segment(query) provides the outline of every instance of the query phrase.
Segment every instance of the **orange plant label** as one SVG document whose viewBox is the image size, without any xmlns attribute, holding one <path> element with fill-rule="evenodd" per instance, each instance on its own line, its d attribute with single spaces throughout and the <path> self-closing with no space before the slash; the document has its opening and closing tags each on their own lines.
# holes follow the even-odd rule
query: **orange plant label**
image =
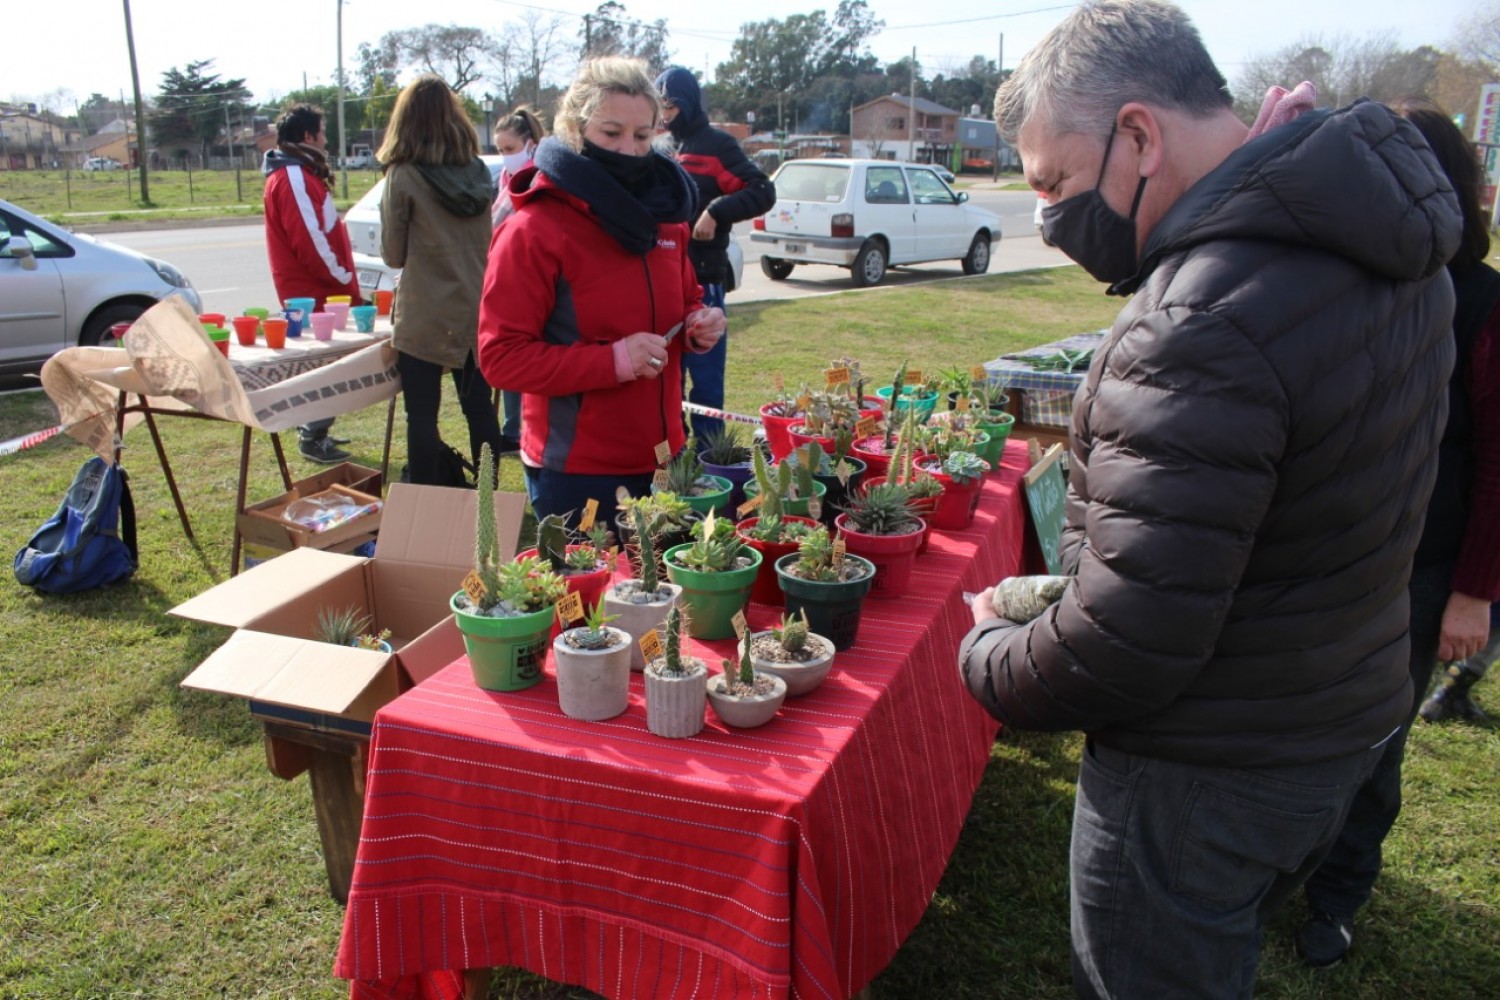
<svg viewBox="0 0 1500 1000">
<path fill-rule="evenodd" d="M 873 416 L 866 416 L 858 419 L 855 426 L 855 430 L 856 438 L 862 438 L 871 436 L 875 434 L 877 425 L 876 420 Z"/>
<path fill-rule="evenodd" d="M 561 624 L 565 626 L 572 621 L 584 618 L 584 612 L 582 598 L 577 592 L 569 592 L 566 596 L 557 602 L 555 606 L 558 619 Z"/>
<path fill-rule="evenodd" d="M 970 372 L 971 378 L 976 382 L 983 382 L 988 380 L 988 373 L 983 365 L 975 365 Z"/>
<path fill-rule="evenodd" d="M 908 369 L 905 378 L 904 385 L 909 387 L 921 384 L 925 382 L 924 374 L 922 370 L 918 369 Z"/>
<path fill-rule="evenodd" d="M 840 366 L 830 368 L 825 370 L 826 386 L 831 389 L 836 386 L 848 384 L 850 380 L 850 370 L 846 367 Z"/>
<path fill-rule="evenodd" d="M 598 503 L 597 499 L 589 498 L 586 503 L 579 522 L 579 530 L 586 532 L 593 527 L 595 522 L 598 508 Z"/>
<path fill-rule="evenodd" d="M 970 397 L 966 395 L 959 395 L 956 400 L 956 409 L 959 411 L 967 411 L 970 407 Z"/>
<path fill-rule="evenodd" d="M 461 586 L 473 604 L 477 606 L 485 594 L 485 587 L 477 571 L 471 569 L 462 582 Z"/>
<path fill-rule="evenodd" d="M 847 544 L 845 539 L 841 535 L 833 541 L 833 559 L 836 566 L 841 566 L 847 551 Z"/>
<path fill-rule="evenodd" d="M 672 456 L 672 451 L 668 441 L 664 440 L 655 446 L 655 455 L 659 465 L 664 465 L 668 463 Z"/>
<path fill-rule="evenodd" d="M 644 657 L 647 662 L 658 658 L 662 655 L 663 649 L 660 633 L 654 628 L 647 631 L 639 638 L 638 643 Z"/>
<path fill-rule="evenodd" d="M 758 494 L 744 501 L 737 509 L 737 515 L 742 519 L 749 516 L 753 512 L 763 503 L 764 495 Z"/>
</svg>

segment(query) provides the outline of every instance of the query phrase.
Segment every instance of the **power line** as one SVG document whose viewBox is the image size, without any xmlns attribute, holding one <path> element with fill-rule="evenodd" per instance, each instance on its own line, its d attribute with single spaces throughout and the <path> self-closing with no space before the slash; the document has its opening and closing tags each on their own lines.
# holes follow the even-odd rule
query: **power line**
<svg viewBox="0 0 1500 1000">
<path fill-rule="evenodd" d="M 899 31 L 966 24 L 1005 19 L 1063 10 L 1071 10 L 1077 4 L 1065 4 L 1003 14 L 998 14 L 971 18 L 915 24 L 887 26 L 884 30 L 890 30 Z"/>
</svg>

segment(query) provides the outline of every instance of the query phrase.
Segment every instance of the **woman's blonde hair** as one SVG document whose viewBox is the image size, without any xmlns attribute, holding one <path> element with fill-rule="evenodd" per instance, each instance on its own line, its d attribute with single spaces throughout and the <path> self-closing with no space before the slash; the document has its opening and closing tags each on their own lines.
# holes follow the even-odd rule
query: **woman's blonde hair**
<svg viewBox="0 0 1500 1000">
<path fill-rule="evenodd" d="M 582 149 L 582 130 L 607 95 L 644 96 L 650 100 L 655 110 L 653 125 L 660 119 L 661 98 L 643 60 L 620 57 L 606 57 L 587 61 L 579 69 L 569 88 L 560 101 L 554 120 L 555 135 L 575 150 Z"/>
<path fill-rule="evenodd" d="M 465 165 L 479 156 L 479 145 L 476 130 L 466 113 L 461 99 L 442 78 L 431 74 L 423 74 L 403 89 L 396 99 L 384 140 L 376 157 L 384 167 L 402 163 L 433 165 Z"/>
</svg>

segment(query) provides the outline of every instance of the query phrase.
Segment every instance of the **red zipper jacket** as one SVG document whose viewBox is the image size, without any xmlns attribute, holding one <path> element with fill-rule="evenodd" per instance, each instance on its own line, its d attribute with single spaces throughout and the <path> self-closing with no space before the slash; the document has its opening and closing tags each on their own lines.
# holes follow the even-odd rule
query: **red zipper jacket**
<svg viewBox="0 0 1500 1000">
<path fill-rule="evenodd" d="M 481 302 L 478 341 L 479 366 L 490 386 L 523 393 L 521 453 L 527 465 L 586 476 L 648 474 L 657 467 L 655 447 L 665 439 L 674 455 L 685 442 L 681 416 L 681 355 L 687 337 L 679 335 L 671 341 L 668 364 L 657 378 L 617 381 L 613 344 L 634 333 L 653 332 L 663 335 L 701 305 L 701 290 L 687 253 L 691 230 L 685 222 L 658 225 L 656 247 L 642 256 L 630 254 L 596 221 L 586 202 L 562 190 L 534 167 L 516 176 L 510 190 L 516 209 L 492 238 Z"/>
<path fill-rule="evenodd" d="M 328 295 L 349 294 L 354 305 L 362 302 L 354 267 L 351 241 L 326 183 L 296 160 L 274 149 L 266 153 L 264 203 L 267 249 L 274 284 L 279 298 L 310 297 L 317 299 L 320 307 Z"/>
</svg>

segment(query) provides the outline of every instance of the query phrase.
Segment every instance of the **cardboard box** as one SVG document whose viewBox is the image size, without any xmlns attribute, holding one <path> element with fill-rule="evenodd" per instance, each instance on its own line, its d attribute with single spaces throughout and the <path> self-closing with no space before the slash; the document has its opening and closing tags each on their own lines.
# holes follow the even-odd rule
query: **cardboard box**
<svg viewBox="0 0 1500 1000">
<path fill-rule="evenodd" d="M 379 514 L 371 521 L 364 518 L 327 532 L 313 533 L 304 526 L 281 518 L 280 514 L 295 500 L 337 489 L 345 489 L 377 499 L 382 495 L 382 479 L 380 471 L 346 462 L 307 478 L 294 482 L 288 491 L 250 506 L 236 517 L 236 527 L 243 542 L 282 552 L 306 545 L 341 552 L 348 552 L 373 539 L 379 527 Z"/>
<path fill-rule="evenodd" d="M 256 715 L 309 728 L 368 733 L 375 711 L 402 691 L 422 681 L 465 652 L 447 603 L 474 564 L 476 497 L 475 491 L 394 483 L 387 501 L 374 557 L 367 558 L 302 547 L 250 569 L 171 609 L 171 615 L 234 627 L 238 631 L 182 681 L 182 686 L 248 699 Z M 355 605 L 372 618 L 372 630 L 391 629 L 392 655 L 315 641 L 318 610 Z M 523 494 L 497 492 L 494 504 L 502 558 L 514 555 L 526 503 Z"/>
</svg>

